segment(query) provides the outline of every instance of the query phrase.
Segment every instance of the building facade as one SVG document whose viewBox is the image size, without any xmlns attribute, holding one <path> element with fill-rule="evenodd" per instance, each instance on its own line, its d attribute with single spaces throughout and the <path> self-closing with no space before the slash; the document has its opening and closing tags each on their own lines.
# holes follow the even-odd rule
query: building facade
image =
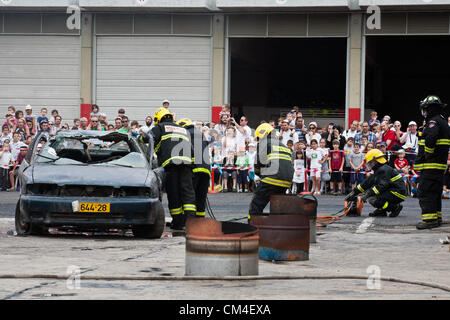
<svg viewBox="0 0 450 320">
<path fill-rule="evenodd" d="M 256 124 L 261 120 L 275 119 L 297 104 L 307 117 L 327 123 L 331 121 L 347 125 L 353 120 L 367 119 L 369 111 L 376 110 L 381 113 L 397 112 L 399 119 L 404 115 L 414 119 L 417 101 L 429 94 L 436 94 L 449 99 L 450 71 L 447 52 L 450 48 L 450 1 L 424 0 L 323 0 L 193 0 L 189 1 L 123 0 L 0 0 L 0 107 L 15 105 L 18 109 L 30 103 L 37 114 L 41 106 L 58 110 L 65 120 L 69 120 L 89 114 L 91 105 L 95 102 L 111 121 L 119 108 L 124 108 L 131 118 L 142 121 L 167 99 L 178 118 L 189 117 L 195 120 L 215 120 L 222 105 L 230 102 L 234 114 L 246 114 Z"/>
</svg>

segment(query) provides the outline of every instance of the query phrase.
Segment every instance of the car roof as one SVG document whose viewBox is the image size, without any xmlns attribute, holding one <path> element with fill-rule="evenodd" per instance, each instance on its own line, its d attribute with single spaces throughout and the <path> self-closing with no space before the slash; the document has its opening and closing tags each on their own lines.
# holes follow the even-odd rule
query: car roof
<svg viewBox="0 0 450 320">
<path fill-rule="evenodd" d="M 119 132 L 88 130 L 59 130 L 55 136 L 56 137 L 79 138 L 97 138 L 101 140 L 108 141 L 118 141 L 122 140 L 125 141 L 133 138 L 131 134 L 127 133 Z"/>
</svg>

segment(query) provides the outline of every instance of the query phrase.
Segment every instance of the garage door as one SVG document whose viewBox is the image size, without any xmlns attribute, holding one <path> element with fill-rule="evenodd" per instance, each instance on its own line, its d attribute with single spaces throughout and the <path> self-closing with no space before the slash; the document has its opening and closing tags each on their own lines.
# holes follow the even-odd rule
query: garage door
<svg viewBox="0 0 450 320">
<path fill-rule="evenodd" d="M 194 120 L 209 120 L 210 116 L 211 57 L 211 37 L 171 36 L 97 36 L 97 72 L 96 101 L 102 112 L 106 113 L 109 120 L 116 115 L 118 108 L 125 108 L 126 112 L 130 119 L 142 122 L 147 115 L 153 115 L 156 108 L 161 106 L 164 99 L 171 100 L 171 111 L 176 113 L 178 119 L 188 117 Z"/>
<path fill-rule="evenodd" d="M 32 104 L 34 114 L 38 114 L 41 107 L 47 107 L 50 113 L 51 109 L 57 109 L 62 116 L 64 121 L 71 121 L 74 117 L 79 117 L 80 95 L 80 36 L 72 36 L 2 35 L 0 39 L 0 103 L 2 107 L 13 105 L 18 109 L 24 111 L 24 105 Z"/>
</svg>

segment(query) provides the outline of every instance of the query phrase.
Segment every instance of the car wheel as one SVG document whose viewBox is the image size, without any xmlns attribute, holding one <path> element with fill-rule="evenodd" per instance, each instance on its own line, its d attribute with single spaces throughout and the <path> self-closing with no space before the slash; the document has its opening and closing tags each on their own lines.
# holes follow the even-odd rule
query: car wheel
<svg viewBox="0 0 450 320">
<path fill-rule="evenodd" d="M 29 222 L 25 222 L 23 213 L 20 209 L 20 200 L 19 200 L 16 206 L 15 219 L 15 223 L 16 231 L 18 236 L 35 235 L 44 235 L 48 234 L 48 228 L 45 227 L 40 225 L 33 224 Z"/>
<path fill-rule="evenodd" d="M 164 212 L 163 210 L 159 210 L 154 224 L 150 225 L 144 225 L 132 227 L 133 235 L 138 238 L 153 239 L 159 239 L 161 236 L 164 230 L 165 222 L 165 217 Z"/>
</svg>

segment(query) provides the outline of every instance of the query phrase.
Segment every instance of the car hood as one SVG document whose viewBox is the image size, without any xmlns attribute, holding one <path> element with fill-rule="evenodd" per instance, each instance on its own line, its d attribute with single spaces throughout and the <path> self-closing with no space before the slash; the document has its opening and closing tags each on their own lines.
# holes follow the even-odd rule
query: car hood
<svg viewBox="0 0 450 320">
<path fill-rule="evenodd" d="M 108 166 L 58 165 L 40 164 L 33 167 L 33 183 L 45 183 L 63 185 L 93 185 L 112 186 L 116 188 L 123 186 L 145 186 L 146 179 L 149 172 L 148 168 L 131 168 L 116 166 Z"/>
</svg>

